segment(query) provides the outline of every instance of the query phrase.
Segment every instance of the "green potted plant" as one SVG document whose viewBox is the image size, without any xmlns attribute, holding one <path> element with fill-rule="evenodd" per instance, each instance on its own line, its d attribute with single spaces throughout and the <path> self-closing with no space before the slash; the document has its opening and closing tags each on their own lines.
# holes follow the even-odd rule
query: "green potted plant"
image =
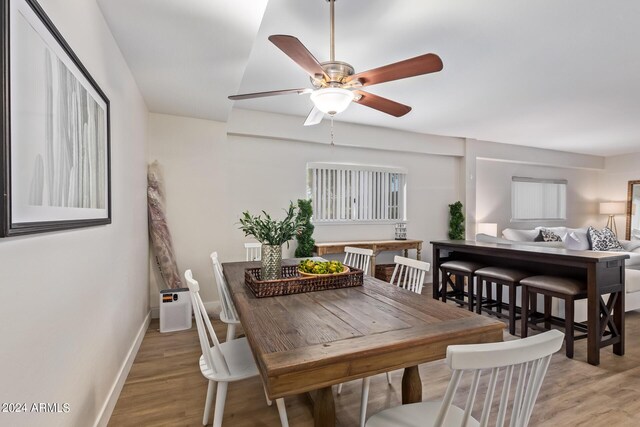
<svg viewBox="0 0 640 427">
<path fill-rule="evenodd" d="M 296 220 L 300 228 L 296 237 L 298 244 L 294 255 L 299 258 L 312 257 L 315 241 L 312 236 L 315 228 L 311 221 L 313 210 L 312 205 L 312 201 L 308 199 L 298 199 L 298 211 Z"/>
<path fill-rule="evenodd" d="M 464 223 L 465 219 L 463 211 L 463 204 L 459 201 L 449 205 L 449 212 L 450 216 L 449 223 L 449 231 L 448 235 L 450 240 L 464 240 L 465 236 L 465 228 Z"/>
<path fill-rule="evenodd" d="M 297 235 L 300 228 L 296 219 L 296 208 L 292 202 L 286 211 L 286 215 L 284 219 L 280 221 L 275 220 L 267 213 L 263 209 L 262 214 L 255 216 L 251 215 L 248 211 L 243 212 L 240 221 L 240 230 L 244 232 L 246 236 L 250 236 L 254 238 L 262 244 L 261 252 L 262 264 L 262 270 L 261 272 L 262 280 L 274 280 L 281 277 L 282 245 L 287 244 Z"/>
</svg>

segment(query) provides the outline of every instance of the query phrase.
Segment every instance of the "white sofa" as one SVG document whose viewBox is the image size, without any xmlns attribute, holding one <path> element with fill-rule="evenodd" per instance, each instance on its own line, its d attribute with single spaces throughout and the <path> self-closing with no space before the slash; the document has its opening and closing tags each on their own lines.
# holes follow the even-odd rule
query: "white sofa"
<svg viewBox="0 0 640 427">
<path fill-rule="evenodd" d="M 537 227 L 533 229 L 525 230 L 508 228 L 502 231 L 502 238 L 479 234 L 475 237 L 477 241 L 501 244 L 565 248 L 575 250 L 589 250 L 589 244 L 587 238 L 587 228 L 574 229 L 565 227 Z M 625 275 L 625 311 L 630 311 L 640 309 L 640 240 L 634 240 L 630 241 L 620 240 L 621 245 L 625 248 L 625 253 L 631 257 L 625 261 Z M 540 228 L 548 229 L 563 238 L 563 242 L 535 242 L 534 239 L 538 236 Z M 586 300 L 576 302 L 575 313 L 575 318 L 578 322 L 586 320 Z M 563 317 L 563 307 L 559 304 L 554 304 L 553 312 Z"/>
</svg>

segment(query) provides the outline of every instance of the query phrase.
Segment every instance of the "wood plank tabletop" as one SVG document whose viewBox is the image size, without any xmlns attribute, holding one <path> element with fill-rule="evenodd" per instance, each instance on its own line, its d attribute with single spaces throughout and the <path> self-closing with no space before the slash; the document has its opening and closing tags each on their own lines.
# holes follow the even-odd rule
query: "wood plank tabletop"
<svg viewBox="0 0 640 427">
<path fill-rule="evenodd" d="M 245 268 L 260 266 L 259 262 L 224 263 L 223 269 L 244 329 L 264 380 L 269 397 L 273 399 L 316 389 L 351 380 L 444 358 L 447 346 L 454 344 L 502 341 L 503 323 L 433 299 L 429 296 L 416 294 L 367 276 L 363 286 L 268 298 L 256 298 L 244 283 Z M 297 263 L 295 259 L 283 263 Z"/>
</svg>

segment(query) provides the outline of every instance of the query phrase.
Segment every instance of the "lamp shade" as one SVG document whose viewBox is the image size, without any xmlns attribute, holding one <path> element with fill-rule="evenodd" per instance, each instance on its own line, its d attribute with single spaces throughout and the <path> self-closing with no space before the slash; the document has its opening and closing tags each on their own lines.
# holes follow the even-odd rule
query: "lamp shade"
<svg viewBox="0 0 640 427">
<path fill-rule="evenodd" d="M 613 215 L 622 214 L 626 213 L 627 206 L 626 202 L 602 202 L 599 206 L 599 210 L 600 214 L 607 215 Z"/>
<path fill-rule="evenodd" d="M 326 114 L 333 115 L 340 113 L 346 109 L 354 98 L 354 95 L 352 91 L 340 88 L 328 87 L 330 88 L 325 88 L 319 89 L 313 92 L 310 97 L 316 108 Z"/>
<path fill-rule="evenodd" d="M 495 223 L 478 223 L 477 226 L 477 234 L 485 234 L 490 236 L 497 237 L 497 224 Z"/>
</svg>

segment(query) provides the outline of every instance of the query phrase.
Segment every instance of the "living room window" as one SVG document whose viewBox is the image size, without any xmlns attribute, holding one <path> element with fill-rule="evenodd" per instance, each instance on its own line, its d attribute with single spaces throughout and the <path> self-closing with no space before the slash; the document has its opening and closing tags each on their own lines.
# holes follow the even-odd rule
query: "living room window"
<svg viewBox="0 0 640 427">
<path fill-rule="evenodd" d="M 372 223 L 406 221 L 406 190 L 407 174 L 405 169 L 386 167 L 331 163 L 308 163 L 307 168 L 307 192 L 313 203 L 313 223 L 335 223 L 348 222 Z"/>
<path fill-rule="evenodd" d="M 512 221 L 556 220 L 566 220 L 566 197 L 567 181 L 560 179 L 545 179 L 518 177 L 512 177 Z"/>
</svg>

